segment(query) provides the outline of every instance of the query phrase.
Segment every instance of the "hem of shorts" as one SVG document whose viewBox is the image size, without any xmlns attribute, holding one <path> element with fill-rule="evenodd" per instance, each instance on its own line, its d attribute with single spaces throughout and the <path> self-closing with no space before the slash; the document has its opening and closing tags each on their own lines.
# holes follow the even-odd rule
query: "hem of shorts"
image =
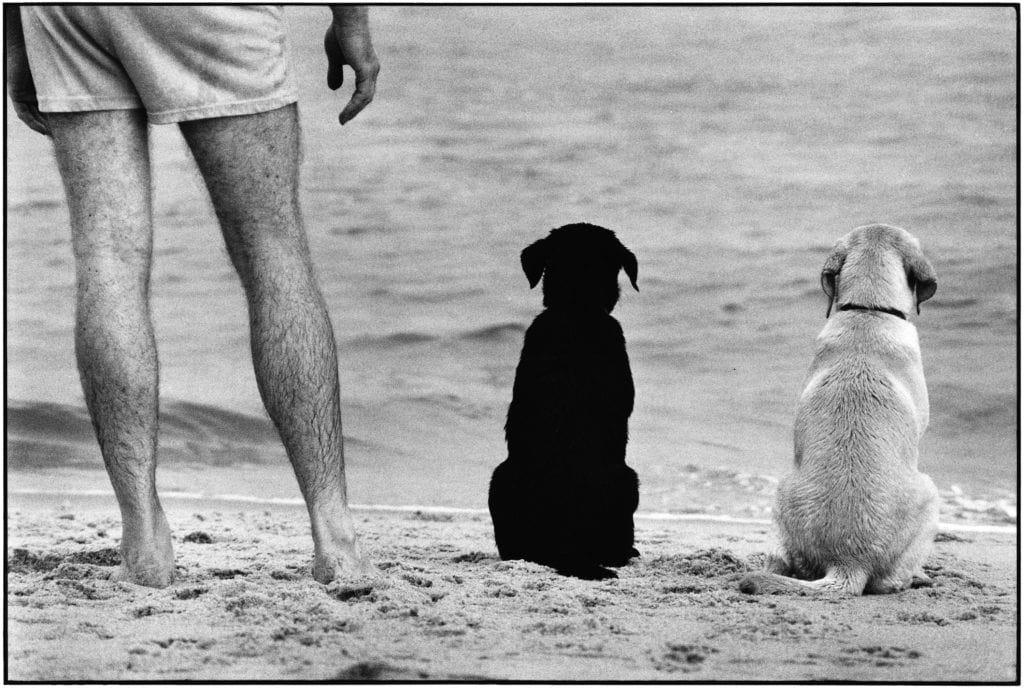
<svg viewBox="0 0 1024 689">
<path fill-rule="evenodd" d="M 110 110 L 120 110 L 143 109 L 141 100 L 128 98 L 99 98 L 91 96 L 71 97 L 56 98 L 38 97 L 38 106 L 41 113 L 63 113 Z"/>
<path fill-rule="evenodd" d="M 170 124 L 194 120 L 236 116 L 241 116 L 270 111 L 297 102 L 297 96 L 292 94 L 270 98 L 205 105 L 196 107 L 157 112 L 148 112 L 148 119 L 151 124 Z"/>
</svg>

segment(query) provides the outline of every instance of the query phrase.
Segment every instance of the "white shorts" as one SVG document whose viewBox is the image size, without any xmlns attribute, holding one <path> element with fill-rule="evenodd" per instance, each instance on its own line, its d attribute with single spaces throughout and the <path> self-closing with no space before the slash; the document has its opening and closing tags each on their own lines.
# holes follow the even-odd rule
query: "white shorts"
<svg viewBox="0 0 1024 689">
<path fill-rule="evenodd" d="M 274 109 L 297 101 L 288 69 L 286 33 L 281 6 L 238 5 L 170 6 L 35 5 L 21 7 L 27 53 L 41 112 L 70 112 L 143 108 L 153 124 L 258 113 Z"/>
</svg>

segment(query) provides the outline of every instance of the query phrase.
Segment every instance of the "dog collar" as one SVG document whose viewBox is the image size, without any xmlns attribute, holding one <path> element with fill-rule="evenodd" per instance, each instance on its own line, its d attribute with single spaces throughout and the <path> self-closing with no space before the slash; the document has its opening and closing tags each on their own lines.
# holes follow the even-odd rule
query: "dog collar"
<svg viewBox="0 0 1024 689">
<path fill-rule="evenodd" d="M 840 306 L 837 310 L 840 311 L 852 310 L 877 311 L 889 314 L 897 317 L 906 321 L 906 315 L 902 312 L 893 308 L 868 306 L 849 303 Z"/>
</svg>

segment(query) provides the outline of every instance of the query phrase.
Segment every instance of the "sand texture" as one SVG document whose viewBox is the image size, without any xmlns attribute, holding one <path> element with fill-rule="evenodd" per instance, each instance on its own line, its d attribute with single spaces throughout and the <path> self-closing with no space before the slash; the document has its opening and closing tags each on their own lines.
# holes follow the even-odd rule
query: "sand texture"
<svg viewBox="0 0 1024 689">
<path fill-rule="evenodd" d="M 198 501 L 168 501 L 178 563 L 178 581 L 163 591 L 106 580 L 117 555 L 118 522 L 114 506 L 101 500 L 16 502 L 11 507 L 8 550 L 8 674 L 10 680 L 479 680 L 711 680 L 1012 681 L 1017 675 L 1015 534 L 941 531 L 927 569 L 936 585 L 892 595 L 847 598 L 782 595 L 750 596 L 737 591 L 737 578 L 758 567 L 774 540 L 766 525 L 639 519 L 636 539 L 643 558 L 619 571 L 619 579 L 594 582 L 561 577 L 545 566 L 498 560 L 486 515 L 437 512 L 359 512 L 363 544 L 382 576 L 320 585 L 308 577 L 310 542 L 303 509 L 290 506 L 263 507 Z"/>
</svg>

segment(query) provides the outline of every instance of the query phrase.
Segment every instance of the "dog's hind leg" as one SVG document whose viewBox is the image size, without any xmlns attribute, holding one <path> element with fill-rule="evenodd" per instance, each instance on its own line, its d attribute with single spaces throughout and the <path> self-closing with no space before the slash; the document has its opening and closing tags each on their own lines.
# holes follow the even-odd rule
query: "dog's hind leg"
<svg viewBox="0 0 1024 689">
<path fill-rule="evenodd" d="M 595 551 L 601 564 L 613 567 L 625 566 L 631 559 L 639 556 L 639 552 L 634 546 L 634 525 L 632 513 L 613 514 L 602 526 L 600 533 L 595 534 Z"/>
<path fill-rule="evenodd" d="M 789 560 L 782 550 L 778 550 L 768 554 L 765 564 L 765 568 L 767 572 L 784 576 L 791 576 L 793 573 L 793 569 Z"/>
<path fill-rule="evenodd" d="M 918 489 L 918 508 L 920 516 L 916 523 L 916 534 L 903 552 L 896 557 L 893 566 L 882 575 L 873 577 L 868 583 L 866 591 L 870 593 L 890 593 L 909 588 L 928 587 L 932 585 L 932 581 L 923 570 L 923 565 L 932 551 L 935 535 L 938 529 L 938 492 L 930 478 L 922 474 L 919 478 Z"/>
<path fill-rule="evenodd" d="M 516 473 L 510 462 L 504 461 L 495 470 L 489 487 L 488 504 L 494 530 L 495 541 L 501 559 L 528 559 L 530 533 L 525 524 L 526 518 L 524 510 L 529 499 L 521 494 L 521 488 L 516 480 Z"/>
<path fill-rule="evenodd" d="M 638 480 L 636 473 L 627 466 L 622 466 L 613 476 L 611 485 L 607 490 L 615 498 L 606 505 L 602 504 L 595 508 L 595 523 L 599 524 L 596 547 L 601 564 L 613 567 L 625 566 L 632 558 L 639 556 L 639 551 L 634 547 L 635 529 L 633 515 L 639 503 Z"/>
<path fill-rule="evenodd" d="M 824 578 L 808 583 L 811 587 L 821 591 L 838 592 L 860 595 L 863 593 L 869 577 L 868 573 L 864 570 L 835 567 L 829 567 Z"/>
<path fill-rule="evenodd" d="M 866 587 L 866 593 L 877 594 L 894 593 L 908 588 L 931 587 L 933 582 L 925 573 L 923 569 L 923 564 L 931 549 L 931 544 L 934 538 L 934 530 L 926 528 L 918 536 L 908 549 L 902 554 L 894 567 L 888 574 L 871 578 Z"/>
</svg>

